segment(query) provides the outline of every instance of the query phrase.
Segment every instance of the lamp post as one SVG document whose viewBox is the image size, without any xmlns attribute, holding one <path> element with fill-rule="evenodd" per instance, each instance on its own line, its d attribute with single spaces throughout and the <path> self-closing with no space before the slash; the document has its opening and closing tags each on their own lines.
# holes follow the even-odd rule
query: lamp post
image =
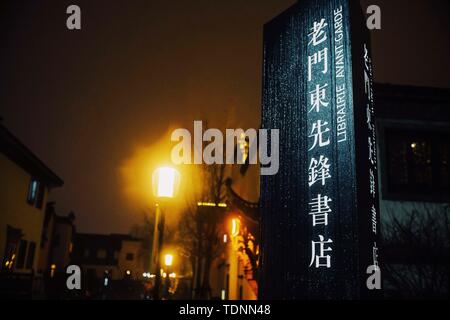
<svg viewBox="0 0 450 320">
<path fill-rule="evenodd" d="M 165 219 L 164 210 L 160 207 L 169 200 L 174 197 L 178 190 L 179 186 L 180 176 L 177 170 L 169 167 L 160 167 L 153 174 L 153 192 L 158 200 L 156 208 L 155 224 L 152 251 L 152 266 L 154 266 L 155 272 L 155 283 L 153 297 L 156 301 L 160 299 L 161 278 L 161 269 L 160 256 L 164 238 L 164 231 Z"/>
<path fill-rule="evenodd" d="M 166 254 L 164 257 L 165 273 L 166 273 L 165 277 L 164 294 L 165 297 L 168 298 L 170 297 L 170 288 L 171 284 L 170 275 L 171 275 L 174 256 L 171 254 Z"/>
<path fill-rule="evenodd" d="M 166 254 L 165 257 L 165 266 L 168 267 L 172 266 L 173 262 L 173 255 L 171 254 Z"/>
</svg>

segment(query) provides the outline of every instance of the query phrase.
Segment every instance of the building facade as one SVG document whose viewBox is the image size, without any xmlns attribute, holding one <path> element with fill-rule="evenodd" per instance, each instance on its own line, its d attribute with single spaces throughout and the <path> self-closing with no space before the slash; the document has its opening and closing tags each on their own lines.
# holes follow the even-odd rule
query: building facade
<svg viewBox="0 0 450 320">
<path fill-rule="evenodd" d="M 42 290 L 40 290 L 45 297 L 49 297 L 58 296 L 65 288 L 66 268 L 70 264 L 71 254 L 73 247 L 74 234 L 76 229 L 74 224 L 75 216 L 73 211 L 66 216 L 61 216 L 56 213 L 55 204 L 54 202 L 47 203 L 41 238 L 40 245 L 40 252 L 38 266 L 38 273 L 43 275 L 44 280 Z"/>
<path fill-rule="evenodd" d="M 408 298 L 441 298 L 449 296 L 450 276 L 450 245 L 449 241 L 450 227 L 450 89 L 445 89 L 378 84 L 375 87 L 375 100 L 377 113 L 378 155 L 379 159 L 380 203 L 383 244 L 381 252 L 385 297 Z"/>
<path fill-rule="evenodd" d="M 43 223 L 45 214 L 45 204 L 51 189 L 63 186 L 63 181 L 23 144 L 4 126 L 0 123 L 0 257 L 1 261 L 0 284 L 0 294 L 11 296 L 30 296 L 33 283 L 38 285 L 42 278 L 37 272 Z"/>
<path fill-rule="evenodd" d="M 240 211 L 236 209 L 231 213 L 225 223 L 221 239 L 222 245 L 222 253 L 213 263 L 211 275 L 211 296 L 218 299 L 225 300 L 256 300 L 258 291 L 257 274 L 259 262 L 259 242 L 255 235 L 259 234 L 252 228 L 258 226 Z"/>
<path fill-rule="evenodd" d="M 102 288 L 108 287 L 113 281 L 126 280 L 142 280 L 144 271 L 143 245 L 141 240 L 132 237 L 128 235 L 116 234 L 105 235 L 99 234 L 93 234 L 77 233 L 74 238 L 74 244 L 70 263 L 80 266 L 82 271 L 83 283 L 84 288 L 93 292 L 98 291 Z"/>
</svg>

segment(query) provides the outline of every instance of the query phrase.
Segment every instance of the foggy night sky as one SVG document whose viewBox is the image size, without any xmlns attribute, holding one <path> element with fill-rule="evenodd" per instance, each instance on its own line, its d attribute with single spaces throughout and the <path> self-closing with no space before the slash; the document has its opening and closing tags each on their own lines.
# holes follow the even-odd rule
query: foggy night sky
<svg viewBox="0 0 450 320">
<path fill-rule="evenodd" d="M 173 126 L 192 128 L 192 120 L 208 120 L 211 126 L 220 126 L 226 118 L 236 127 L 260 127 L 262 25 L 294 3 L 294 0 L 202 0 L 56 1 L 34 1 L 4 0 L 0 6 L 1 59 L 0 64 L 0 116 L 7 127 L 65 181 L 64 187 L 52 191 L 51 199 L 57 201 L 56 210 L 61 215 L 73 209 L 77 216 L 76 224 L 79 231 L 104 233 L 128 232 L 131 225 L 141 220 L 140 209 L 124 197 L 119 169 L 134 153 L 137 146 L 150 146 Z M 370 4 L 378 4 L 382 11 L 382 30 L 372 32 L 375 82 L 450 88 L 450 4 L 448 0 L 417 1 L 395 0 L 363 0 L 363 8 Z M 80 5 L 82 13 L 82 31 L 66 30 L 66 7 L 71 4 Z"/>
</svg>

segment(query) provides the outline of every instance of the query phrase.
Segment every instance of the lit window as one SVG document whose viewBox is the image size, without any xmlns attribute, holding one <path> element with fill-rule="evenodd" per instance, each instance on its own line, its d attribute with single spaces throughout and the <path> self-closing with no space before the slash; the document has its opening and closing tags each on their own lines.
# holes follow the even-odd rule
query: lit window
<svg viewBox="0 0 450 320">
<path fill-rule="evenodd" d="M 36 200 L 37 195 L 39 186 L 39 182 L 36 180 L 32 179 L 30 182 L 28 191 L 27 202 L 32 205 L 34 205 Z"/>
<path fill-rule="evenodd" d="M 53 278 L 55 276 L 56 266 L 55 264 L 52 264 L 50 270 L 50 277 Z"/>
<path fill-rule="evenodd" d="M 44 200 L 45 193 L 45 189 L 43 184 L 41 184 L 38 180 L 34 179 L 31 179 L 28 190 L 27 201 L 29 204 L 34 206 L 39 209 L 42 209 Z"/>
<path fill-rule="evenodd" d="M 17 257 L 17 253 L 19 248 L 20 240 L 22 236 L 22 230 L 14 228 L 8 225 L 7 224 L 6 233 L 6 242 L 2 264 L 0 267 L 0 271 L 3 270 L 12 271 L 15 267 Z"/>
<path fill-rule="evenodd" d="M 429 199 L 433 199 L 441 197 L 450 191 L 450 135 L 440 132 L 414 131 L 405 131 L 397 129 L 391 129 L 386 131 L 386 194 L 390 197 L 399 197 L 413 200 L 418 198 Z"/>
</svg>

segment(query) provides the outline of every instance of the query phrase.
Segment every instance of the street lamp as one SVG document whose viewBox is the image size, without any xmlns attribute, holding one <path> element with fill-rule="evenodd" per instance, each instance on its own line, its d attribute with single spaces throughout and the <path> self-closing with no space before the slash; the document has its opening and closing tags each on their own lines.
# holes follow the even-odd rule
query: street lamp
<svg viewBox="0 0 450 320">
<path fill-rule="evenodd" d="M 172 266 L 173 262 L 173 255 L 171 254 L 166 254 L 165 257 L 165 266 L 168 267 Z"/>
<path fill-rule="evenodd" d="M 154 234 L 152 250 L 152 263 L 155 268 L 155 275 L 156 273 L 154 291 L 153 295 L 155 300 L 159 300 L 160 296 L 161 278 L 161 269 L 160 256 L 163 243 L 165 218 L 164 214 L 164 210 L 162 210 L 161 205 L 174 198 L 179 189 L 180 177 L 178 170 L 168 167 L 161 167 L 154 171 L 152 179 L 153 192 L 158 201 L 156 205 L 156 212 Z"/>
<path fill-rule="evenodd" d="M 173 273 L 172 275 L 171 267 L 173 264 L 174 256 L 171 254 L 165 254 L 164 258 L 165 270 L 164 274 L 163 275 L 165 279 L 165 284 L 164 288 L 163 293 L 166 298 L 169 298 L 170 296 L 171 278 L 173 278 Z"/>
<path fill-rule="evenodd" d="M 239 219 L 235 218 L 233 218 L 231 222 L 232 222 L 231 229 L 231 235 L 234 237 L 236 237 L 239 233 L 240 224 Z"/>
<path fill-rule="evenodd" d="M 153 174 L 153 193 L 158 199 L 162 199 L 173 198 L 177 193 L 179 188 L 180 176 L 177 170 L 173 168 L 169 167 L 159 167 Z"/>
</svg>

